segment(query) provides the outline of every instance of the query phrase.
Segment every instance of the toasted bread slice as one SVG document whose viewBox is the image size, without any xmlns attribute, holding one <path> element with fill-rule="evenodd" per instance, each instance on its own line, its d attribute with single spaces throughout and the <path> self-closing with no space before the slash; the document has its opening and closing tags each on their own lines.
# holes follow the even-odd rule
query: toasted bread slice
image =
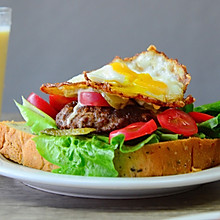
<svg viewBox="0 0 220 220">
<path fill-rule="evenodd" d="M 187 139 L 158 143 L 145 146 L 139 150 L 131 153 L 122 153 L 116 149 L 114 161 L 115 167 L 121 177 L 140 177 L 159 176 L 180 174 L 198 171 L 219 165 L 220 165 L 220 139 L 211 139 L 189 138 Z M 48 171 L 58 168 L 57 166 L 50 163 L 43 158 L 38 152 L 36 148 L 35 143 L 32 139 L 34 135 L 30 133 L 28 127 L 22 122 L 4 121 L 6 122 L 0 122 L 0 153 L 7 158 L 17 163 L 33 168 Z"/>
</svg>

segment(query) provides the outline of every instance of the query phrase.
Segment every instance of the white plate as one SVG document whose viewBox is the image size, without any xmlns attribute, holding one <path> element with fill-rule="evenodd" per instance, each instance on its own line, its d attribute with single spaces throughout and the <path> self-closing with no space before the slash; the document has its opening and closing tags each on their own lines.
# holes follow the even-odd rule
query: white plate
<svg viewBox="0 0 220 220">
<path fill-rule="evenodd" d="M 29 186 L 45 191 L 53 193 L 71 196 L 98 198 L 112 198 L 116 199 L 133 198 L 140 198 L 155 197 L 173 194 L 189 190 L 201 184 L 207 183 L 220 180 L 220 166 L 195 173 L 158 177 L 130 178 L 90 177 L 55 174 L 34 169 L 22 166 L 12 162 L 6 159 L 2 156 L 0 156 L 0 174 L 20 181 Z"/>
</svg>

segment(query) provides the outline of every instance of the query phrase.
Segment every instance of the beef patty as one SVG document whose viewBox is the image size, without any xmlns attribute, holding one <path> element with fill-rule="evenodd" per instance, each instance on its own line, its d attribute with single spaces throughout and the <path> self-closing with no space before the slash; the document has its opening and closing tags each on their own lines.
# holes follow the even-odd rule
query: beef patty
<svg viewBox="0 0 220 220">
<path fill-rule="evenodd" d="M 81 107 L 76 108 L 75 113 L 73 114 L 75 105 L 76 106 L 77 102 L 73 102 L 68 104 L 57 114 L 56 118 L 56 122 L 59 129 L 80 128 L 88 127 L 92 128 L 96 128 L 97 133 L 103 133 L 112 131 L 118 129 L 122 128 L 132 123 L 138 122 L 143 121 L 141 122 L 146 122 L 155 117 L 153 115 L 149 110 L 147 110 L 136 105 L 129 105 L 122 109 L 117 110 L 111 107 L 84 106 L 79 106 Z"/>
</svg>

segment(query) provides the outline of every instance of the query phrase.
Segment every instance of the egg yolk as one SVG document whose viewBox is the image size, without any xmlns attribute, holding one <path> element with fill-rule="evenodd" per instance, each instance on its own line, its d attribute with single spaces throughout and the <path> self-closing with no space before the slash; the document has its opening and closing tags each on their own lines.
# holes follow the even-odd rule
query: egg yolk
<svg viewBox="0 0 220 220">
<path fill-rule="evenodd" d="M 128 67 L 125 63 L 119 62 L 115 62 L 110 64 L 115 72 L 116 72 L 125 76 L 125 80 L 122 85 L 130 87 L 129 88 L 129 92 L 141 93 L 145 93 L 145 94 L 149 92 L 155 95 L 165 95 L 167 90 L 167 85 L 163 82 L 156 80 L 155 80 L 147 73 L 137 73 L 128 68 Z"/>
</svg>

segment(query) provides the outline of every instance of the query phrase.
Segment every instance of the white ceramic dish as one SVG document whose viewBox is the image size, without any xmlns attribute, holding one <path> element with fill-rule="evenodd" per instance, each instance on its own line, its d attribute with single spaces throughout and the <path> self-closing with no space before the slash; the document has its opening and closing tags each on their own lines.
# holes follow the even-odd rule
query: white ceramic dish
<svg viewBox="0 0 220 220">
<path fill-rule="evenodd" d="M 55 174 L 34 169 L 22 166 L 12 162 L 6 159 L 2 156 L 0 156 L 0 174 L 20 181 L 29 186 L 45 191 L 58 194 L 73 196 L 95 198 L 109 198 L 113 199 L 136 198 L 156 197 L 178 193 L 192 189 L 198 185 L 220 180 L 220 166 L 195 173 L 158 177 L 132 178 L 89 177 Z"/>
</svg>

